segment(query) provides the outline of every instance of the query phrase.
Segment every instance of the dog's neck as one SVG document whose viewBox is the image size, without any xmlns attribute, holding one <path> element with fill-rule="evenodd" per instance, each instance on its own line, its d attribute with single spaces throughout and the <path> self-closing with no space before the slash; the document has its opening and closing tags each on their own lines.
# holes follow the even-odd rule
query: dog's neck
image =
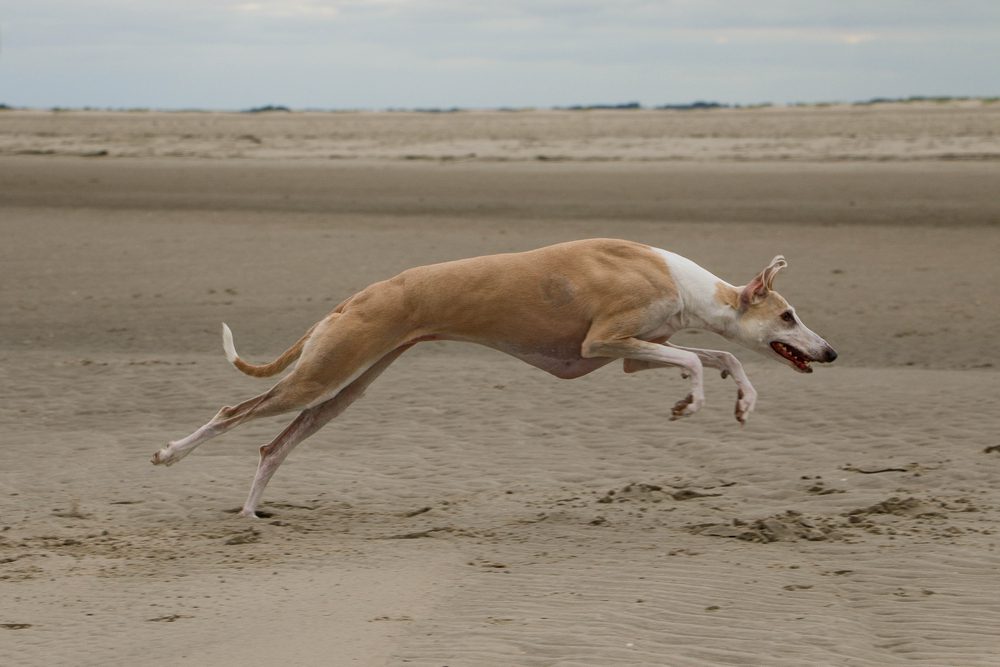
<svg viewBox="0 0 1000 667">
<path fill-rule="evenodd" d="M 740 289 L 731 285 L 697 264 L 671 252 L 668 260 L 683 306 L 679 316 L 681 328 L 694 328 L 707 330 L 729 339 L 735 339 L 739 314 Z"/>
</svg>

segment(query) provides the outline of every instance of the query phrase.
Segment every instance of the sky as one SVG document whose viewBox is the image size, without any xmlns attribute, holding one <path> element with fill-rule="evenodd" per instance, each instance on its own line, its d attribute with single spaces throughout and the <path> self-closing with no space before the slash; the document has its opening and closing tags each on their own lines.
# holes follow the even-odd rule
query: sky
<svg viewBox="0 0 1000 667">
<path fill-rule="evenodd" d="M 857 101 L 876 97 L 1000 95 L 1000 0 L 386 0 L 0 0 L 0 104 L 43 108 L 70 107 L 243 109 L 270 104 L 302 109 L 467 108 L 538 107 L 637 102 L 649 106 L 705 100 L 733 104 Z"/>
</svg>

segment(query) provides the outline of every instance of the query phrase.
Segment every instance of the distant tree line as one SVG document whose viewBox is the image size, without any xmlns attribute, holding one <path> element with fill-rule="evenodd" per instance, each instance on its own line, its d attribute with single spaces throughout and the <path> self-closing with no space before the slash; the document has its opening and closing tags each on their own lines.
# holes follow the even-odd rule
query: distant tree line
<svg viewBox="0 0 1000 667">
<path fill-rule="evenodd" d="M 610 110 L 637 110 L 646 109 L 680 111 L 712 110 L 717 109 L 750 109 L 776 106 L 769 102 L 754 104 L 731 104 L 699 100 L 687 103 L 664 104 L 647 107 L 636 101 L 613 104 L 583 104 L 548 107 L 555 110 L 572 111 Z M 791 107 L 826 107 L 843 104 L 866 106 L 882 104 L 941 103 L 967 101 L 976 101 L 986 104 L 1000 103 L 1000 96 L 929 96 L 915 95 L 906 97 L 877 97 L 853 102 L 831 101 L 809 102 L 794 102 L 783 105 Z M 207 110 L 197 108 L 179 109 L 122 108 L 80 107 L 50 107 L 50 111 L 56 112 L 77 111 L 116 111 L 139 112 L 157 111 L 202 112 Z M 417 113 L 455 113 L 471 109 L 453 106 L 449 107 L 390 107 L 382 110 L 388 112 Z M 264 113 L 292 113 L 293 109 L 284 105 L 268 104 L 241 110 L 241 113 L 255 114 Z M 372 109 L 353 109 L 313 108 L 304 111 L 336 113 L 350 111 L 363 111 Z M 492 110 L 504 112 L 536 111 L 537 107 L 516 107 L 504 106 Z M 16 107 L 0 102 L 0 112 L 30 107 Z"/>
<path fill-rule="evenodd" d="M 270 105 L 255 107 L 243 110 L 243 113 L 259 113 L 282 112 L 291 112 L 292 110 L 288 106 L 268 104 Z"/>
</svg>

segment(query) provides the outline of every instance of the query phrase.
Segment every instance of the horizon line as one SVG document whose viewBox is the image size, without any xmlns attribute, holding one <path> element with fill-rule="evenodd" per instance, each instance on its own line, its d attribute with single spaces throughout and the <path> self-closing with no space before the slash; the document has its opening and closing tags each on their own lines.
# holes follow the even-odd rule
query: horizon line
<svg viewBox="0 0 1000 667">
<path fill-rule="evenodd" d="M 507 112 L 550 111 L 651 110 L 676 111 L 739 110 L 749 110 L 774 107 L 785 108 L 845 106 L 870 106 L 882 104 L 907 104 L 924 102 L 939 103 L 977 101 L 988 105 L 1000 101 L 1000 96 L 912 95 L 903 97 L 876 97 L 855 101 L 834 100 L 810 102 L 791 102 L 725 103 L 714 101 L 698 100 L 687 103 L 645 105 L 638 102 L 580 104 L 541 106 L 532 105 L 518 106 L 440 106 L 336 107 L 292 107 L 285 105 L 269 104 L 239 109 L 233 108 L 184 107 L 122 106 L 18 106 L 0 103 L 0 111 L 40 111 L 63 112 L 85 111 L 116 112 L 215 113 L 416 113 L 451 113 L 484 111 Z"/>
</svg>

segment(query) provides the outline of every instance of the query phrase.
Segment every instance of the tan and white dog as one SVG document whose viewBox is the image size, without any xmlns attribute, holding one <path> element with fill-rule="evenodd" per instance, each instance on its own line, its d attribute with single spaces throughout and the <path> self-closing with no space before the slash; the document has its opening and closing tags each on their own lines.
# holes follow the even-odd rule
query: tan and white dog
<svg viewBox="0 0 1000 667">
<path fill-rule="evenodd" d="M 237 356 L 229 327 L 222 325 L 226 357 L 243 373 L 259 377 L 273 376 L 298 360 L 292 371 L 264 393 L 232 407 L 223 407 L 209 422 L 185 438 L 173 442 L 153 455 L 153 464 L 175 464 L 202 443 L 249 420 L 301 409 L 301 413 L 275 439 L 260 448 L 260 463 L 241 515 L 252 517 L 270 477 L 293 448 L 347 408 L 401 353 L 421 341 L 444 340 L 476 343 L 502 351 L 561 378 L 577 378 L 620 358 L 626 373 L 661 367 L 679 367 L 691 383 L 691 392 L 672 408 L 672 420 L 696 413 L 703 405 L 703 367 L 714 368 L 733 378 L 738 388 L 735 418 L 744 424 L 758 397 L 738 360 L 728 352 L 680 347 L 666 342 L 677 331 L 689 328 L 706 329 L 778 359 L 801 372 L 811 372 L 809 362 L 832 362 L 838 355 L 828 343 L 803 324 L 787 301 L 771 288 L 776 273 L 787 265 L 780 255 L 744 287 L 734 287 L 688 259 L 664 250 L 624 240 L 592 239 L 559 244 L 527 252 L 478 257 L 414 268 L 372 285 L 344 301 L 272 363 L 252 366 Z"/>
</svg>

